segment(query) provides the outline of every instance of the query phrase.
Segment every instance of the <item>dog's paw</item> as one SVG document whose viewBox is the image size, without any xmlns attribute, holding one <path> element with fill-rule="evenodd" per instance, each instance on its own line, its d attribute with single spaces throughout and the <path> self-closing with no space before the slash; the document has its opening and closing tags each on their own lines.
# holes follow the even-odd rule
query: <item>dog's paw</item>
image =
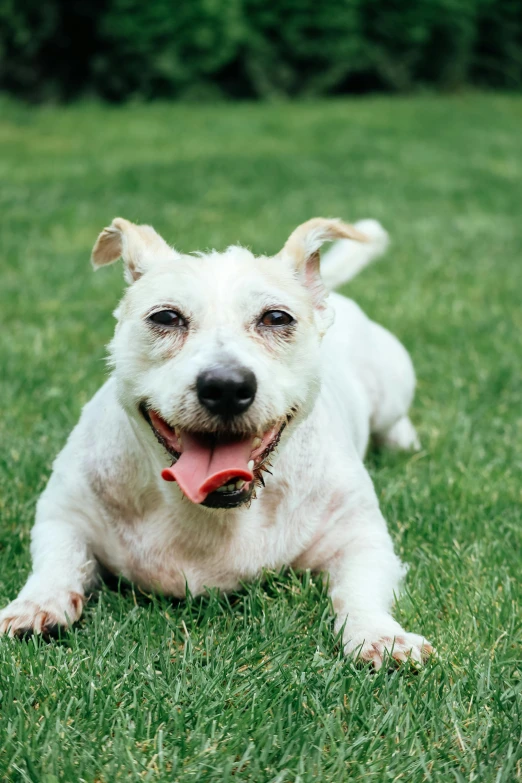
<svg viewBox="0 0 522 783">
<path fill-rule="evenodd" d="M 378 445 L 389 448 L 396 451 L 410 451 L 419 452 L 421 448 L 420 440 L 415 428 L 408 416 L 404 416 L 395 423 L 390 429 L 385 432 L 375 434 L 375 440 Z"/>
<path fill-rule="evenodd" d="M 436 654 L 434 647 L 423 637 L 419 635 L 405 632 L 401 629 L 396 632 L 380 634 L 379 632 L 361 630 L 351 634 L 349 640 L 345 643 L 344 650 L 347 655 L 352 655 L 358 662 L 372 662 L 376 670 L 380 669 L 385 661 L 398 664 L 410 661 L 417 665 L 421 664 L 430 656 Z"/>
<path fill-rule="evenodd" d="M 77 592 L 62 589 L 55 591 L 51 597 L 45 598 L 41 597 L 33 599 L 18 597 L 0 612 L 0 635 L 6 634 L 12 637 L 17 636 L 25 636 L 34 633 L 45 635 L 51 635 L 60 627 L 66 627 L 75 622 L 81 616 L 85 597 Z"/>
</svg>

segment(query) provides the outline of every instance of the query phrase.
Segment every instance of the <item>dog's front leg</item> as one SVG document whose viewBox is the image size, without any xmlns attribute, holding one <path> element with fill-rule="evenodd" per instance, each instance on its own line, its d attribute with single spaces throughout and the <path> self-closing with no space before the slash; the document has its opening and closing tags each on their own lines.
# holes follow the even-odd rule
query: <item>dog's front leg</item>
<svg viewBox="0 0 522 783">
<path fill-rule="evenodd" d="M 60 626 L 65 627 L 76 621 L 81 615 L 85 599 L 85 591 L 95 576 L 96 565 L 91 555 L 87 541 L 80 525 L 57 519 L 39 519 L 33 528 L 31 550 L 33 562 L 33 570 L 19 596 L 0 612 L 0 634 L 19 636 L 32 632 L 50 634 Z"/>
<path fill-rule="evenodd" d="M 318 546 L 314 565 L 328 574 L 331 600 L 336 614 L 335 626 L 336 632 L 343 630 L 343 646 L 346 654 L 353 654 L 360 659 L 373 662 L 376 668 L 380 668 L 387 655 L 398 661 L 410 659 L 420 662 L 434 651 L 431 645 L 423 636 L 406 632 L 391 615 L 391 606 L 405 569 L 396 555 L 369 478 L 366 473 L 355 495 L 348 498 L 338 517 L 328 528 Z"/>
</svg>

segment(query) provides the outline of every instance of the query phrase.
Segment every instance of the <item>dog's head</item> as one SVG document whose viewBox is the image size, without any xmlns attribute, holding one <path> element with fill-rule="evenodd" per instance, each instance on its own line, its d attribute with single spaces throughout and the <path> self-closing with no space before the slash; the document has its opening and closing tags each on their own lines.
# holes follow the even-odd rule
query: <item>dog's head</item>
<svg viewBox="0 0 522 783">
<path fill-rule="evenodd" d="M 366 240 L 356 229 L 337 220 L 316 218 L 296 228 L 278 255 L 257 257 L 243 247 L 233 246 L 224 251 L 185 256 L 172 249 L 152 228 L 117 218 L 99 236 L 91 255 L 94 268 L 122 259 L 128 288 L 116 312 L 118 322 L 110 350 L 120 401 L 129 414 L 149 424 L 152 432 L 173 458 L 173 464 L 161 474 L 167 480 L 175 480 L 189 500 L 216 508 L 232 508 L 250 500 L 256 484 L 263 483 L 263 474 L 284 431 L 309 414 L 319 388 L 319 348 L 321 339 L 333 319 L 319 272 L 319 251 L 323 242 L 339 238 Z"/>
</svg>

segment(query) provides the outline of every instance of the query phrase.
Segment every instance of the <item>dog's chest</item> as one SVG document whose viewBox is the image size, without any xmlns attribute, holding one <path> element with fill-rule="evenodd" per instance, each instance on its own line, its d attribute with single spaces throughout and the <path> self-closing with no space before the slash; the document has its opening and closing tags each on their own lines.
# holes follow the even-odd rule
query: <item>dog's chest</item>
<svg viewBox="0 0 522 783">
<path fill-rule="evenodd" d="M 114 520 L 109 526 L 108 537 L 96 555 L 112 572 L 119 573 L 147 590 L 154 590 L 181 598 L 185 597 L 188 589 L 194 596 L 210 588 L 229 591 L 239 588 L 241 583 L 253 579 L 265 569 L 278 569 L 293 562 L 303 550 L 313 534 L 314 521 L 309 508 L 297 507 L 290 508 L 288 496 L 283 490 L 274 489 L 253 503 L 250 509 L 244 509 L 227 517 L 198 512 L 187 518 L 186 503 L 177 509 L 166 507 L 157 508 L 142 517 L 123 522 Z M 181 511 L 185 514 L 183 524 L 179 523 Z"/>
</svg>

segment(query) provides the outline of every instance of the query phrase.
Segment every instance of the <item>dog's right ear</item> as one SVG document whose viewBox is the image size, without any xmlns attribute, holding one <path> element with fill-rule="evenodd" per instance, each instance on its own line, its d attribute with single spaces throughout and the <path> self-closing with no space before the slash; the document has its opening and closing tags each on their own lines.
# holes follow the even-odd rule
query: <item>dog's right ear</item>
<svg viewBox="0 0 522 783">
<path fill-rule="evenodd" d="M 297 227 L 292 233 L 279 254 L 283 259 L 287 259 L 294 267 L 296 274 L 310 291 L 316 308 L 324 309 L 327 293 L 320 276 L 320 248 L 326 242 L 341 239 L 349 239 L 361 242 L 368 242 L 370 238 L 354 227 L 338 219 L 313 218 Z"/>
<path fill-rule="evenodd" d="M 164 241 L 150 225 L 137 225 L 123 218 L 115 218 L 110 225 L 101 232 L 94 246 L 91 257 L 91 263 L 95 269 L 114 262 L 121 258 L 124 264 L 124 276 L 127 283 L 131 284 L 140 277 L 159 259 L 174 259 L 179 258 L 179 254 Z"/>
</svg>

